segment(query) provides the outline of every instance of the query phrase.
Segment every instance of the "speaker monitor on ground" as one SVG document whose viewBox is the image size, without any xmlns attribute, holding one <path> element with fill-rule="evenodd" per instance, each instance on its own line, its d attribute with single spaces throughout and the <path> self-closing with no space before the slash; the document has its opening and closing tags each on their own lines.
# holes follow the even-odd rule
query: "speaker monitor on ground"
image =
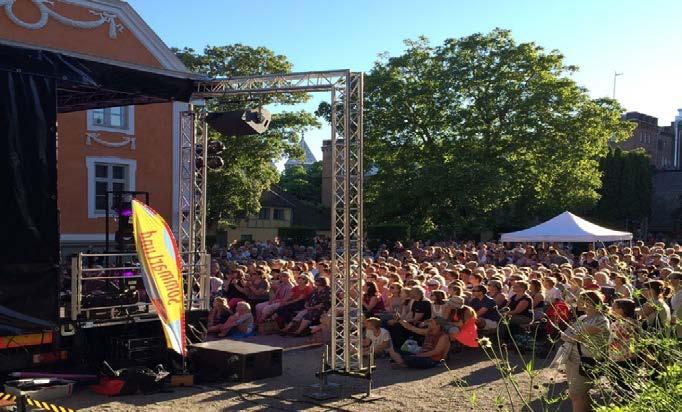
<svg viewBox="0 0 682 412">
<path fill-rule="evenodd" d="M 223 135 L 234 136 L 243 136 L 264 133 L 268 128 L 271 118 L 270 112 L 262 108 L 257 109 L 249 109 L 241 111 L 219 112 L 214 112 L 207 115 L 206 120 L 209 126 Z"/>
<path fill-rule="evenodd" d="M 282 348 L 225 339 L 197 344 L 190 346 L 190 367 L 196 378 L 202 381 L 217 381 L 226 380 L 246 382 L 259 379 L 280 376 L 282 372 Z"/>
</svg>

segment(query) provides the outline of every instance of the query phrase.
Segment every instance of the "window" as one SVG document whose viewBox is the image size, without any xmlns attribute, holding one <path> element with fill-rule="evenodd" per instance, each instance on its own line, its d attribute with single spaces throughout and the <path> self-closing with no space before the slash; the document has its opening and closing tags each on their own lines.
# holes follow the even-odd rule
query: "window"
<svg viewBox="0 0 682 412">
<path fill-rule="evenodd" d="M 240 236 L 240 240 L 243 241 L 249 241 L 249 242 L 253 241 L 253 238 L 251 234 L 243 234 Z"/>
<path fill-rule="evenodd" d="M 135 183 L 136 161 L 131 159 L 123 159 L 111 157 L 87 157 L 86 164 L 88 176 L 88 217 L 93 218 L 106 216 L 107 208 L 111 208 L 111 196 L 107 205 L 107 191 L 135 191 Z"/>
<path fill-rule="evenodd" d="M 262 208 L 259 213 L 258 215 L 258 219 L 261 220 L 268 220 L 269 218 L 269 208 Z"/>
<path fill-rule="evenodd" d="M 110 131 L 130 134 L 134 134 L 134 106 L 125 106 L 123 107 L 114 107 L 88 110 L 87 115 L 88 119 L 87 124 L 89 131 Z"/>
<path fill-rule="evenodd" d="M 285 210 L 283 209 L 273 209 L 273 220 L 285 220 Z"/>
</svg>

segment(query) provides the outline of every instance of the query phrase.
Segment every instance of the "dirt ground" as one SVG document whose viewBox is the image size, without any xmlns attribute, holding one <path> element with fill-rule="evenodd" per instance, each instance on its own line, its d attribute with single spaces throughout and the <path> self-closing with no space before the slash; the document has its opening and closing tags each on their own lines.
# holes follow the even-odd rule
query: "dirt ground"
<svg viewBox="0 0 682 412">
<path fill-rule="evenodd" d="M 543 368 L 550 360 L 539 360 L 535 367 L 539 369 L 539 375 L 531 386 L 526 374 L 517 374 L 518 386 L 524 394 L 534 393 L 530 396 L 536 400 L 527 407 L 522 406 L 518 395 L 511 396 L 515 403 L 512 408 L 503 382 L 493 362 L 489 360 L 481 350 L 467 350 L 451 355 L 446 367 L 442 366 L 427 370 L 415 370 L 396 367 L 386 359 L 377 360 L 373 394 L 381 398 L 372 402 L 363 402 L 353 399 L 351 395 L 363 394 L 366 388 L 365 380 L 334 376 L 330 378 L 330 382 L 339 383 L 340 387 L 334 391 L 339 397 L 326 401 L 309 400 L 305 395 L 316 391 L 310 386 L 318 382 L 313 373 L 319 369 L 321 347 L 286 351 L 283 356 L 283 376 L 247 383 L 233 384 L 229 383 L 200 385 L 184 388 L 171 388 L 173 392 L 109 398 L 94 394 L 86 389 L 79 390 L 70 398 L 54 403 L 84 411 L 212 411 L 266 411 L 270 410 L 343 411 L 450 411 L 541 410 L 562 411 L 571 410 L 568 401 L 548 407 L 536 399 L 540 392 L 547 389 L 544 384 L 549 382 L 549 376 L 555 377 L 554 372 Z M 553 386 L 555 391 L 561 392 L 563 385 Z M 518 358 L 513 362 L 522 365 Z"/>
</svg>

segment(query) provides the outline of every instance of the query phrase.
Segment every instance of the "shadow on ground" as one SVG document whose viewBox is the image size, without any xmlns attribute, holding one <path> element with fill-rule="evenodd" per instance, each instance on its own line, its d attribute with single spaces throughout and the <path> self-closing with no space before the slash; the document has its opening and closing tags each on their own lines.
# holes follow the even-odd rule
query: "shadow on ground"
<svg viewBox="0 0 682 412">
<path fill-rule="evenodd" d="M 322 351 L 320 347 L 309 347 L 305 349 L 293 349 L 286 352 L 283 359 L 283 374 L 279 377 L 244 383 L 208 383 L 186 388 L 173 388 L 172 392 L 109 398 L 83 390 L 58 404 L 74 408 L 111 411 L 142 410 L 146 412 L 167 410 L 206 411 L 223 410 L 227 411 L 248 410 L 279 410 L 382 411 L 386 410 L 407 411 L 423 410 L 434 411 L 483 411 L 494 410 L 495 398 L 506 393 L 496 366 L 481 350 L 467 350 L 449 355 L 448 364 L 425 370 L 399 368 L 389 363 L 388 359 L 377 359 L 377 369 L 373 378 L 373 394 L 385 398 L 371 403 L 362 403 L 350 397 L 366 392 L 367 380 L 340 376 L 330 376 L 329 382 L 340 384 L 339 388 L 331 390 L 337 397 L 326 401 L 318 401 L 305 397 L 318 390 L 310 387 L 318 381 L 314 373 L 319 370 L 320 358 Z M 530 404 L 532 411 L 565 411 L 565 407 L 544 409 L 542 402 L 537 401 Z M 276 345 L 277 340 L 274 336 L 256 343 Z M 510 362 L 518 368 L 524 363 L 516 357 L 511 357 Z M 550 360 L 539 360 L 536 367 L 543 368 Z M 292 348 L 307 344 L 304 339 L 297 343 Z"/>
</svg>

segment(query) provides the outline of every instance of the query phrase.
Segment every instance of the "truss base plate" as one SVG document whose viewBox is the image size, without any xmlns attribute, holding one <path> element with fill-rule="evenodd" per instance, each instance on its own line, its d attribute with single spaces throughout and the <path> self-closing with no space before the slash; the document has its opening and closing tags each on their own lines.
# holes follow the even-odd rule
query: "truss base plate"
<svg viewBox="0 0 682 412">
<path fill-rule="evenodd" d="M 325 400 L 333 399 L 338 397 L 338 395 L 336 394 L 331 393 L 327 392 L 314 392 L 304 395 L 305 397 L 320 401 Z"/>
<path fill-rule="evenodd" d="M 372 394 L 371 395 L 363 394 L 361 395 L 352 395 L 351 398 L 355 400 L 363 403 L 368 402 L 372 402 L 381 400 L 385 399 L 385 397 Z"/>
<path fill-rule="evenodd" d="M 340 387 L 340 384 L 332 382 L 327 382 L 324 386 L 324 387 L 331 388 L 336 388 Z M 310 385 L 311 388 L 316 389 L 320 389 L 320 385 L 321 384 L 318 383 Z"/>
</svg>

